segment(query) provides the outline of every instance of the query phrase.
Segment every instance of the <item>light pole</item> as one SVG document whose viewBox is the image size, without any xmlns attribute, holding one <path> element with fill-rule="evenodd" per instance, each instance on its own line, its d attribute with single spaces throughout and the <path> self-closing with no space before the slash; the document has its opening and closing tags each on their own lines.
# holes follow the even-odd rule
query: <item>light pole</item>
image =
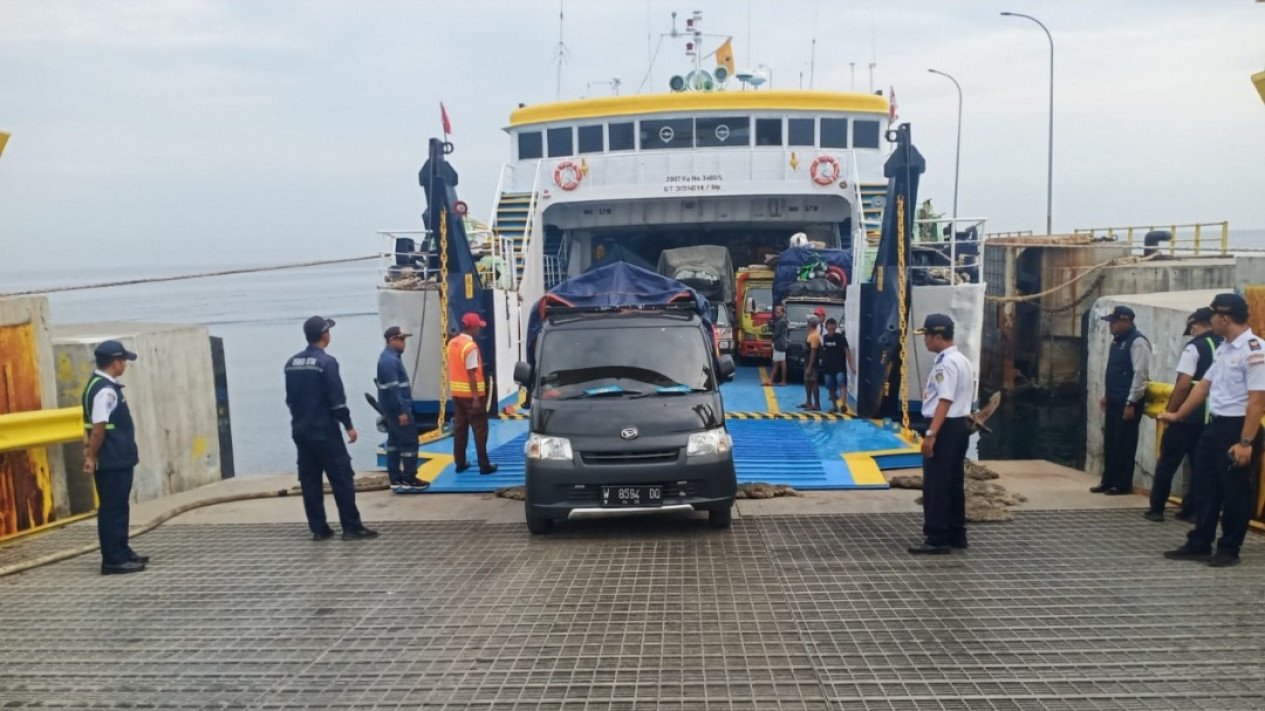
<svg viewBox="0 0 1265 711">
<path fill-rule="evenodd" d="M 954 77 L 944 72 L 933 69 L 927 69 L 930 73 L 941 75 L 952 81 L 957 90 L 958 98 L 957 135 L 956 139 L 954 185 L 953 198 L 953 217 L 955 221 L 958 216 L 958 195 L 960 160 L 961 129 L 962 123 L 962 108 L 963 98 L 961 86 Z M 952 228 L 956 234 L 956 223 Z"/>
<path fill-rule="evenodd" d="M 1050 234 L 1052 230 L 1052 185 L 1053 163 L 1053 123 L 1054 119 L 1053 108 L 1054 84 L 1054 45 L 1052 37 L 1047 27 L 1033 16 L 1019 13 L 1001 12 L 1001 16 L 1025 18 L 1032 21 L 1039 25 L 1046 34 L 1050 45 L 1049 111 L 1047 178 L 1047 208 L 1046 233 Z"/>
</svg>

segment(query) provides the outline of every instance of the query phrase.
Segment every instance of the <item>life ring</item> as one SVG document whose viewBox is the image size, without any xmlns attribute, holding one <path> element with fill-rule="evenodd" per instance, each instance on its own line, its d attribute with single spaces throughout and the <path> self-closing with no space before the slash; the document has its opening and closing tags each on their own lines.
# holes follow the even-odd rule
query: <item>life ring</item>
<svg viewBox="0 0 1265 711">
<path fill-rule="evenodd" d="M 579 186 L 582 178 L 582 174 L 578 165 L 570 160 L 566 160 L 558 164 L 554 173 L 555 182 L 561 189 L 569 191 L 574 189 Z"/>
<path fill-rule="evenodd" d="M 464 216 L 468 214 L 468 205 L 463 201 L 456 201 L 453 207 L 455 213 L 460 216 Z"/>
<path fill-rule="evenodd" d="M 816 158 L 813 162 L 810 169 L 812 180 L 819 185 L 828 185 L 836 181 L 841 176 L 841 167 L 837 159 L 828 155 L 823 155 Z M 821 170 L 822 165 L 827 165 L 831 168 L 825 172 Z"/>
</svg>

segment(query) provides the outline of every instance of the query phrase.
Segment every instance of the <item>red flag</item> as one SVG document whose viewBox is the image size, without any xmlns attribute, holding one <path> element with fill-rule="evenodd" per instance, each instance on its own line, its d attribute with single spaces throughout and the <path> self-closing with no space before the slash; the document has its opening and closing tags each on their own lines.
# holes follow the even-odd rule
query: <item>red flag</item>
<svg viewBox="0 0 1265 711">
<path fill-rule="evenodd" d="M 889 110 L 888 114 L 889 118 L 889 123 L 893 123 L 898 119 L 896 98 L 893 86 L 889 88 Z"/>
<path fill-rule="evenodd" d="M 440 104 L 442 125 L 443 131 L 446 136 L 452 132 L 451 123 L 442 101 Z"/>
</svg>

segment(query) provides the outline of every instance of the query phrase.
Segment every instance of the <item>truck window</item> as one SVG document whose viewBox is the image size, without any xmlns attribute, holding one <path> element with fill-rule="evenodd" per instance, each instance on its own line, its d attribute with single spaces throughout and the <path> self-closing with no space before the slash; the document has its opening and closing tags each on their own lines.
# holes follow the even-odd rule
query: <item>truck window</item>
<svg viewBox="0 0 1265 711">
<path fill-rule="evenodd" d="M 539 351 L 540 397 L 548 399 L 582 396 L 586 389 L 616 385 L 630 392 L 647 393 L 658 387 L 686 386 L 696 389 L 713 390 L 715 386 L 712 355 L 706 338 L 696 324 L 657 328 L 605 326 L 601 327 L 550 331 L 542 337 Z"/>
<path fill-rule="evenodd" d="M 745 290 L 749 309 L 752 313 L 772 310 L 772 287 L 758 287 Z"/>
</svg>

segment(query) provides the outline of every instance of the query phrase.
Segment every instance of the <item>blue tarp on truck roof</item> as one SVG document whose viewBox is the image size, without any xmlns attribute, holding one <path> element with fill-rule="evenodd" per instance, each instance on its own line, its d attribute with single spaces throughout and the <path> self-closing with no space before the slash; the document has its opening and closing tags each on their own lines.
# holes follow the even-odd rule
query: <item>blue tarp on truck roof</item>
<svg viewBox="0 0 1265 711">
<path fill-rule="evenodd" d="M 843 270 L 848 280 L 852 281 L 852 261 L 850 253 L 840 249 L 815 249 L 807 247 L 793 247 L 786 250 L 779 255 L 774 275 L 774 282 L 772 294 L 774 305 L 781 304 L 787 297 L 790 286 L 800 280 L 800 272 L 807 266 L 819 261 L 829 267 L 837 267 Z"/>
<path fill-rule="evenodd" d="M 541 329 L 547 307 L 577 307 L 646 306 L 663 305 L 692 300 L 698 305 L 697 311 L 714 345 L 714 334 L 708 301 L 695 290 L 679 282 L 649 270 L 622 261 L 595 268 L 558 284 L 534 305 L 529 316 L 527 344 L 528 363 L 534 363 L 534 350 L 537 337 Z"/>
</svg>

